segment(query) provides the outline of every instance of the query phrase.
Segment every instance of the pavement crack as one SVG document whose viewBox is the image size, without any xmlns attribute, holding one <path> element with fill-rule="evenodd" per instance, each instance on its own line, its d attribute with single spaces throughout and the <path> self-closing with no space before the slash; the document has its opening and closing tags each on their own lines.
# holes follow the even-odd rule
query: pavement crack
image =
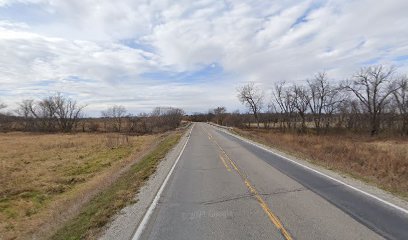
<svg viewBox="0 0 408 240">
<path fill-rule="evenodd" d="M 276 195 L 283 194 L 298 192 L 306 191 L 310 191 L 310 190 L 304 187 L 302 187 L 300 188 L 284 190 L 281 190 L 275 191 L 271 193 L 259 193 L 259 195 L 266 196 Z"/>
<path fill-rule="evenodd" d="M 232 201 L 233 201 L 246 198 L 250 198 L 254 196 L 254 194 L 250 193 L 246 193 L 248 194 L 237 195 L 229 197 L 220 198 L 215 200 L 205 201 L 200 203 L 200 204 L 205 205 L 211 205 L 221 203 Z"/>
<path fill-rule="evenodd" d="M 299 192 L 308 191 L 313 191 L 306 187 L 301 187 L 293 189 L 288 189 L 284 190 L 284 189 L 271 192 L 272 193 L 258 193 L 263 196 L 268 196 L 284 194 Z M 331 185 L 319 187 L 318 189 L 326 189 L 342 187 L 342 185 L 338 184 L 334 185 Z"/>
</svg>

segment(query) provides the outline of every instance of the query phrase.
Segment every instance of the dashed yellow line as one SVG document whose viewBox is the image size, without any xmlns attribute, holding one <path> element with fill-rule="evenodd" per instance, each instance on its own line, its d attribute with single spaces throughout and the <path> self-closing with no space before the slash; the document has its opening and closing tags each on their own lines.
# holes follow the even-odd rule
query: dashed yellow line
<svg viewBox="0 0 408 240">
<path fill-rule="evenodd" d="M 269 207 L 265 200 L 261 197 L 256 189 L 250 182 L 244 174 L 243 175 L 234 162 L 217 142 L 211 137 L 210 139 L 210 133 L 206 130 L 209 136 L 210 141 L 211 139 L 217 145 L 220 150 L 226 157 L 235 170 L 243 180 L 246 186 L 256 199 L 270 220 L 278 229 L 284 237 L 287 240 L 292 240 L 292 238 L 279 219 L 272 211 Z M 230 170 L 224 158 L 223 158 L 221 154 L 220 157 L 227 169 L 227 170 L 231 171 Z"/>
<path fill-rule="evenodd" d="M 220 156 L 219 156 L 227 170 L 228 171 L 229 171 L 230 173 L 231 169 L 228 165 L 225 160 L 222 156 L 221 154 Z"/>
</svg>

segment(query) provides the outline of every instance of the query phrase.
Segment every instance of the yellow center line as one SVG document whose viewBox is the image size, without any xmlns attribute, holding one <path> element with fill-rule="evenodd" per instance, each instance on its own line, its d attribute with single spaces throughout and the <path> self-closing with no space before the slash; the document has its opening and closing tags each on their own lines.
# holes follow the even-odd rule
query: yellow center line
<svg viewBox="0 0 408 240">
<path fill-rule="evenodd" d="M 228 156 L 229 155 L 226 155 L 234 169 L 241 175 L 238 168 L 235 164 Z M 226 154 L 225 151 L 224 153 Z"/>
<path fill-rule="evenodd" d="M 226 168 L 228 172 L 231 172 L 231 168 L 230 168 L 225 160 L 220 153 L 219 157 L 223 163 Z M 212 140 L 213 137 L 212 136 L 207 130 L 204 131 L 206 131 L 208 135 L 208 139 L 211 140 Z M 213 140 L 214 142 L 216 141 L 214 140 Z"/>
<path fill-rule="evenodd" d="M 230 172 L 232 170 L 230 168 L 223 157 L 222 156 L 221 154 L 220 156 L 219 156 L 227 170 L 228 171 Z"/>
<path fill-rule="evenodd" d="M 278 229 L 284 237 L 287 240 L 292 240 L 292 238 L 279 219 L 272 211 L 269 207 L 265 200 L 261 197 L 256 189 L 250 182 L 244 174 L 243 175 L 234 162 L 228 155 L 220 145 L 216 142 L 214 138 L 212 138 L 212 141 L 217 145 L 220 150 L 226 157 L 229 161 L 230 163 L 238 174 L 243 180 L 245 184 L 248 189 L 254 196 L 258 202 L 261 207 L 267 215 L 270 220 Z M 230 172 L 229 166 L 228 168 L 225 160 L 220 154 L 220 157 L 224 164 Z M 207 135 L 211 136 L 209 132 L 206 129 L 205 131 L 209 134 Z"/>
</svg>

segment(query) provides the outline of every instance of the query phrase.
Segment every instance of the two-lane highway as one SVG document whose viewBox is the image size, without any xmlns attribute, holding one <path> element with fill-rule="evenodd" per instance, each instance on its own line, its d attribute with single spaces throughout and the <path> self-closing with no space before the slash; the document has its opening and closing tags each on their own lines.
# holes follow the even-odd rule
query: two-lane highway
<svg viewBox="0 0 408 240">
<path fill-rule="evenodd" d="M 204 123 L 196 123 L 184 150 L 159 199 L 157 206 L 152 213 L 145 216 L 146 223 L 142 228 L 140 239 L 384 239 L 408 239 L 408 217 L 406 213 L 340 183 L 302 167 L 270 152 L 248 143 Z"/>
</svg>

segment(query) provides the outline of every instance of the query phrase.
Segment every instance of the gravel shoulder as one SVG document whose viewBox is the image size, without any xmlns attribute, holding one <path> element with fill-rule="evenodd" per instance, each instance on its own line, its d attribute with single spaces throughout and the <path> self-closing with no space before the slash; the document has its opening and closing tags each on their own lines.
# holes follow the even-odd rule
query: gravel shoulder
<svg viewBox="0 0 408 240">
<path fill-rule="evenodd" d="M 124 208 L 116 215 L 111 223 L 107 225 L 105 231 L 99 239 L 103 240 L 118 239 L 124 240 L 131 239 L 139 224 L 154 198 L 156 194 L 177 158 L 181 151 L 184 145 L 188 139 L 189 131 L 187 131 L 182 137 L 179 142 L 166 156 L 160 163 L 156 171 L 149 179 L 134 198 L 135 203 Z"/>
</svg>

